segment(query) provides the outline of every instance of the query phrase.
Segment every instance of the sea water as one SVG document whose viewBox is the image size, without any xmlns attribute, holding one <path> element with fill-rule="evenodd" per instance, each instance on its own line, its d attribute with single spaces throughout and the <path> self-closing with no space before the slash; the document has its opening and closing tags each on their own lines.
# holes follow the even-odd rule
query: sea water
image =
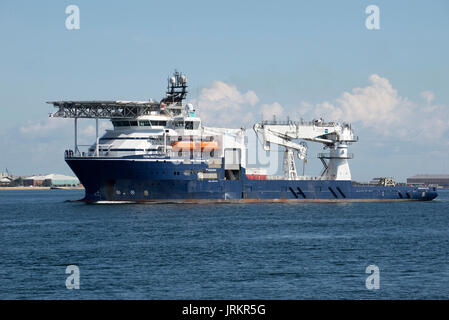
<svg viewBox="0 0 449 320">
<path fill-rule="evenodd" d="M 438 198 L 430 202 L 270 204 L 149 204 L 93 205 L 66 201 L 83 198 L 83 190 L 0 190 L 0 299 L 449 299 L 449 191 L 440 190 Z M 74 288 L 68 278 L 75 276 L 79 278 L 79 289 Z M 80 274 L 71 274 L 69 266 L 75 266 Z"/>
</svg>

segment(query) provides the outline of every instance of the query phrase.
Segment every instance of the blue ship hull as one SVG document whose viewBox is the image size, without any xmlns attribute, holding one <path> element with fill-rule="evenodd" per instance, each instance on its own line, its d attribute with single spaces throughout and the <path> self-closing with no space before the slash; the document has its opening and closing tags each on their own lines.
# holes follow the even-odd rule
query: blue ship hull
<svg viewBox="0 0 449 320">
<path fill-rule="evenodd" d="M 155 202 L 255 202 L 263 201 L 270 202 L 337 202 L 360 201 L 405 201 L 416 200 L 427 201 L 436 198 L 437 194 L 434 188 L 420 188 L 404 186 L 365 186 L 355 185 L 350 181 L 322 180 L 248 180 L 243 167 L 230 180 L 222 166 L 218 168 L 211 168 L 204 162 L 191 163 L 179 162 L 163 158 L 157 159 L 150 159 L 136 156 L 117 158 L 107 158 L 77 157 L 67 158 L 66 162 L 77 176 L 85 189 L 85 202 L 118 201 Z M 215 179 L 199 179 L 198 173 L 205 173 L 214 175 Z"/>
</svg>

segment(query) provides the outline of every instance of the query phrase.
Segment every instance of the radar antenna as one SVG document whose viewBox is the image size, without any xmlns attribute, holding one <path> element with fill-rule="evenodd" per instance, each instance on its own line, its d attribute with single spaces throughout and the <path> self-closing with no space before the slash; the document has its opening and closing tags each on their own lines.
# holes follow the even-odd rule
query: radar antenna
<svg viewBox="0 0 449 320">
<path fill-rule="evenodd" d="M 183 100 L 186 99 L 187 92 L 187 77 L 183 74 L 175 70 L 172 76 L 168 78 L 168 83 L 167 88 L 166 97 L 161 100 L 161 103 L 169 104 L 174 104 L 181 105 Z"/>
</svg>

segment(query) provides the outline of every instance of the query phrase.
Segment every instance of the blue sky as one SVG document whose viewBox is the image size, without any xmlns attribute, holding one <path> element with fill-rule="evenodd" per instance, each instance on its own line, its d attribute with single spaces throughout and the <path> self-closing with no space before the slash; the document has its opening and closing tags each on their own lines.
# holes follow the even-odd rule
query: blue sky
<svg viewBox="0 0 449 320">
<path fill-rule="evenodd" d="M 375 176 L 395 176 L 399 181 L 417 173 L 449 173 L 448 144 L 449 106 L 449 1 L 168 1 L 2 1 L 0 5 L 0 138 L 0 172 L 6 167 L 17 175 L 50 172 L 71 173 L 63 160 L 63 150 L 73 144 L 70 123 L 56 124 L 46 118 L 51 109 L 44 101 L 64 99 L 112 99 L 133 100 L 160 99 L 165 89 L 165 78 L 176 68 L 188 75 L 192 99 L 200 103 L 200 112 L 210 118 L 226 118 L 227 104 L 237 100 L 221 101 L 223 108 L 212 112 L 204 89 L 234 88 L 233 94 L 252 93 L 257 96 L 257 104 L 239 104 L 238 109 L 248 124 L 260 119 L 263 110 L 280 110 L 280 116 L 295 118 L 320 115 L 329 120 L 329 109 L 332 117 L 351 115 L 360 108 L 364 109 L 350 119 L 361 140 L 351 148 L 356 158 L 350 163 L 354 179 L 367 180 Z M 380 8 L 380 30 L 368 30 L 365 26 L 365 8 L 373 3 Z M 80 7 L 80 30 L 65 29 L 66 8 L 70 3 Z M 319 148 L 309 144 L 311 151 L 310 173 L 318 173 L 320 165 L 318 159 L 312 159 Z M 365 109 L 360 103 L 374 97 L 380 97 L 380 104 Z M 92 132 L 89 122 L 84 128 L 86 142 L 90 142 L 88 134 Z M 393 114 L 394 122 L 387 118 L 389 111 Z M 241 125 L 228 121 L 232 127 Z M 369 117 L 378 112 L 379 118 Z"/>
</svg>

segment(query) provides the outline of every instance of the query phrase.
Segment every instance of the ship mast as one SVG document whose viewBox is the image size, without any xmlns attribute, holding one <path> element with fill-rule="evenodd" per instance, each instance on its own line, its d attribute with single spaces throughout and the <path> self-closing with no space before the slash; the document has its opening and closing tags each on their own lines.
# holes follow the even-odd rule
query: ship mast
<svg viewBox="0 0 449 320">
<path fill-rule="evenodd" d="M 174 104 L 179 106 L 182 105 L 182 101 L 185 100 L 188 92 L 187 89 L 187 77 L 179 72 L 175 70 L 174 75 L 167 79 L 168 85 L 167 83 L 167 88 L 166 97 L 161 100 L 161 103 L 165 103 L 169 105 L 173 105 Z"/>
</svg>

